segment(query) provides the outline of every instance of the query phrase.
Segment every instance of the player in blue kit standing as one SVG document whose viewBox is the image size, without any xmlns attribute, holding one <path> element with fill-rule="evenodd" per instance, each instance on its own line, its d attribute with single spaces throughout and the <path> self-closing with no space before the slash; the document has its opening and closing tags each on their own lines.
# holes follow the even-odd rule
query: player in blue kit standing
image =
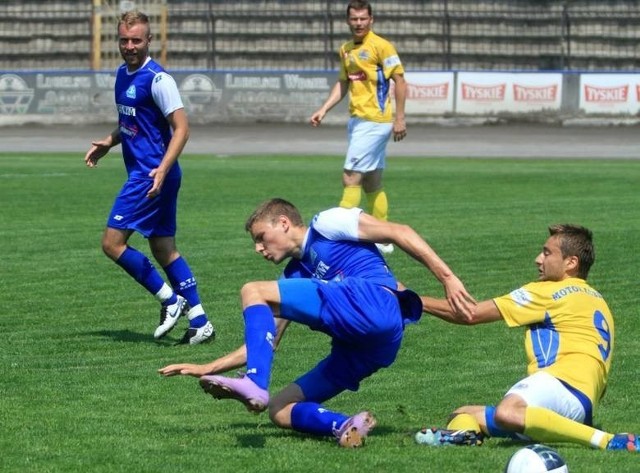
<svg viewBox="0 0 640 473">
<path fill-rule="evenodd" d="M 377 421 L 367 410 L 351 416 L 324 408 L 321 404 L 345 390 L 357 391 L 361 381 L 394 362 L 401 344 L 405 324 L 420 319 L 422 304 L 419 297 L 399 284 L 375 243 L 393 243 L 428 268 L 444 286 L 448 301 L 456 312 L 469 318 L 473 301 L 458 278 L 426 242 L 409 226 L 377 219 L 358 208 L 333 208 L 317 214 L 307 228 L 297 208 L 283 199 L 272 199 L 260 205 L 249 218 L 245 226 L 254 241 L 256 252 L 276 264 L 289 259 L 280 280 L 250 282 L 243 286 L 241 293 L 245 330 L 245 344 L 234 351 L 208 364 L 172 364 L 159 370 L 165 377 L 179 374 L 198 376 L 203 389 L 218 399 L 231 398 L 243 402 L 249 411 L 261 412 L 268 408 L 270 419 L 279 427 L 321 436 L 335 436 L 342 447 L 359 447 Z M 274 350 L 292 320 L 332 337 L 331 353 L 311 369 L 271 399 L 268 391 Z M 246 365 L 246 375 L 233 378 L 215 375 Z"/>
<path fill-rule="evenodd" d="M 189 137 L 189 124 L 177 86 L 173 78 L 148 55 L 151 36 L 149 18 L 141 12 L 132 11 L 122 14 L 118 24 L 119 49 L 125 63 L 116 71 L 115 98 L 119 119 L 118 127 L 106 138 L 93 142 L 84 159 L 87 166 L 94 168 L 113 146 L 121 145 L 128 178 L 115 201 L 102 238 L 102 248 L 106 255 L 119 265 L 161 303 L 160 322 L 153 335 L 157 339 L 162 338 L 175 326 L 181 315 L 186 314 L 190 325 L 179 343 L 195 345 L 215 338 L 215 333 L 200 301 L 196 280 L 188 264 L 178 251 L 175 243 L 177 200 L 182 174 L 177 160 Z M 135 230 L 147 238 L 154 258 L 162 267 L 171 285 L 166 283 L 158 271 L 144 254 L 128 245 L 128 240 Z"/>
</svg>

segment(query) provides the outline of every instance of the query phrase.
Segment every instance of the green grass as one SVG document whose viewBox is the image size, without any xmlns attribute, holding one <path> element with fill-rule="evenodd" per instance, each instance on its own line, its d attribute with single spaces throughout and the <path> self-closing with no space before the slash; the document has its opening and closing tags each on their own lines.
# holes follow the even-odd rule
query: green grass
<svg viewBox="0 0 640 473">
<path fill-rule="evenodd" d="M 180 199 L 178 245 L 197 275 L 202 300 L 215 323 L 219 338 L 213 344 L 193 347 L 173 346 L 184 328 L 185 321 L 163 341 L 155 342 L 151 335 L 157 323 L 157 303 L 100 252 L 100 239 L 110 206 L 124 179 L 123 165 L 117 152 L 94 169 L 86 169 L 79 154 L 0 154 L 0 235 L 3 246 L 0 283 L 4 301 L 0 326 L 0 426 L 0 471 L 179 472 L 388 471 L 499 472 L 517 445 L 492 438 L 481 448 L 430 449 L 413 444 L 412 435 L 421 425 L 441 425 L 452 408 L 467 403 L 495 403 L 524 372 L 522 332 L 499 324 L 472 328 L 455 326 L 428 317 L 408 330 L 397 364 L 364 382 L 359 393 L 346 393 L 329 402 L 327 407 L 353 413 L 366 408 L 374 411 L 380 423 L 364 449 L 346 452 L 327 439 L 308 438 L 272 427 L 266 415 L 251 416 L 238 404 L 214 401 L 200 390 L 194 378 L 161 378 L 155 370 L 171 362 L 206 362 L 241 344 L 243 328 L 238 292 L 244 281 L 276 278 L 280 270 L 257 256 L 242 224 L 256 204 L 274 195 L 291 199 L 309 219 L 314 212 L 334 205 L 339 198 L 342 157 L 251 156 L 227 158 L 191 155 L 181 158 L 185 176 Z M 639 404 L 638 265 L 640 218 L 638 199 L 640 161 L 408 159 L 393 158 L 384 176 L 393 219 L 411 224 L 434 246 L 478 299 L 501 295 L 535 277 L 534 259 L 551 223 L 573 221 L 593 228 L 598 256 L 589 281 L 605 295 L 617 320 L 617 341 L 609 390 L 595 418 L 607 431 L 640 431 Z M 278 391 L 328 352 L 328 338 L 298 326 L 291 328 L 276 357 L 271 387 Z M 554 444 L 574 473 L 637 471 L 638 456 Z M 388 258 L 401 281 L 421 292 L 442 295 L 442 288 L 429 273 L 399 251 Z M 135 236 L 131 243 L 148 253 L 145 240 Z"/>
</svg>

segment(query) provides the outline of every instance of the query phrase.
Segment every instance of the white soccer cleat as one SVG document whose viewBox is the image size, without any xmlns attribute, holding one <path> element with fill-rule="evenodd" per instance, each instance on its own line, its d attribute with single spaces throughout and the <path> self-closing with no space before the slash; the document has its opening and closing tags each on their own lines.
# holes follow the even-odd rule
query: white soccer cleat
<svg viewBox="0 0 640 473">
<path fill-rule="evenodd" d="M 186 310 L 188 305 L 186 299 L 179 295 L 178 294 L 176 303 L 162 307 L 160 314 L 160 323 L 154 333 L 154 338 L 159 339 L 163 337 L 173 329 L 180 317 Z"/>
<path fill-rule="evenodd" d="M 194 345 L 209 341 L 213 341 L 215 338 L 215 331 L 212 324 L 208 320 L 205 325 L 199 328 L 194 328 L 192 327 L 188 328 L 181 340 L 177 344 L 185 344 Z"/>
</svg>

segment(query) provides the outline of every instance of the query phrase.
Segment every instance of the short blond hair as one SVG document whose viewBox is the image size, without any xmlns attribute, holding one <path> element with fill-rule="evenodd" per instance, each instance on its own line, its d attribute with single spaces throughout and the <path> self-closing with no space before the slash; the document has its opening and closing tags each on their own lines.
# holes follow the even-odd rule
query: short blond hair
<svg viewBox="0 0 640 473">
<path fill-rule="evenodd" d="M 151 35 L 150 21 L 148 16 L 142 12 L 135 10 L 122 13 L 118 22 L 117 26 L 118 30 L 123 25 L 128 29 L 137 24 L 142 24 L 146 26 L 147 36 Z"/>
<path fill-rule="evenodd" d="M 281 215 L 287 216 L 293 226 L 299 227 L 304 225 L 302 218 L 297 208 L 290 202 L 281 198 L 274 198 L 260 204 L 247 220 L 245 226 L 245 231 L 250 232 L 254 224 L 259 221 L 265 221 L 271 223 L 275 223 Z"/>
</svg>

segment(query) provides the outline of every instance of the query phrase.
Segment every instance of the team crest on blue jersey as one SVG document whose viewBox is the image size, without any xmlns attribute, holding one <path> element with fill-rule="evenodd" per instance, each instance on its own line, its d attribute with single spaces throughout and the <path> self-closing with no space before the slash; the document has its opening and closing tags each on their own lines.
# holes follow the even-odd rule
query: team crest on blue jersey
<svg viewBox="0 0 640 473">
<path fill-rule="evenodd" d="M 135 99 L 136 97 L 136 89 L 135 85 L 131 85 L 127 90 L 126 92 L 126 96 L 129 98 Z"/>
<path fill-rule="evenodd" d="M 530 293 L 523 288 L 519 288 L 511 292 L 510 296 L 514 302 L 521 306 L 526 306 L 532 301 L 532 297 Z"/>
</svg>

